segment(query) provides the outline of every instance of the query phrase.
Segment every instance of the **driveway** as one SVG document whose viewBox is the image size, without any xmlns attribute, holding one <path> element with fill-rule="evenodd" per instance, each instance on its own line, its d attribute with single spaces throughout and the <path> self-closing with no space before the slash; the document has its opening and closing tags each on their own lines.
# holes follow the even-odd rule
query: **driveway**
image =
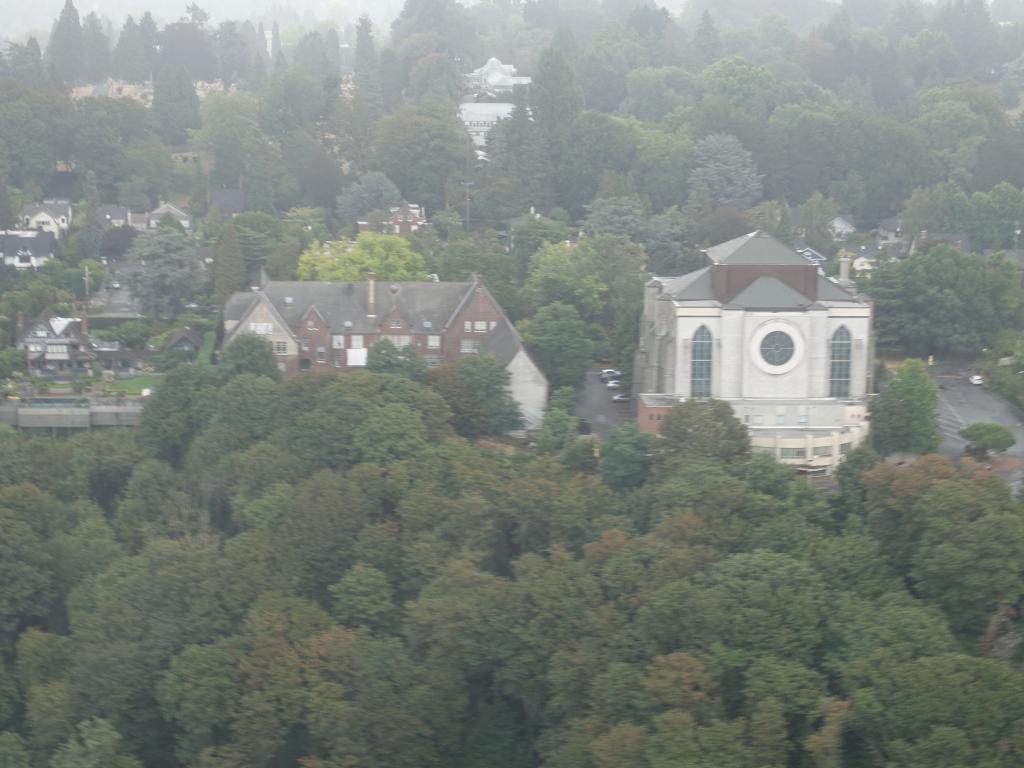
<svg viewBox="0 0 1024 768">
<path fill-rule="evenodd" d="M 577 395 L 577 417 L 590 423 L 594 435 L 602 442 L 606 440 L 611 429 L 623 425 L 633 419 L 633 402 L 617 403 L 612 401 L 612 396 L 617 390 L 608 390 L 600 378 L 600 371 L 595 369 L 587 372 L 583 387 Z"/>
<path fill-rule="evenodd" d="M 1011 430 L 1018 442 L 1005 453 L 1005 458 L 997 457 L 993 464 L 1015 489 L 1024 477 L 1024 416 L 1012 405 L 985 386 L 971 385 L 968 380 L 970 372 L 966 366 L 953 363 L 939 363 L 929 369 L 929 374 L 939 387 L 939 424 L 943 439 L 940 452 L 953 458 L 961 456 L 967 443 L 958 433 L 964 426 L 981 421 L 999 423 Z"/>
</svg>

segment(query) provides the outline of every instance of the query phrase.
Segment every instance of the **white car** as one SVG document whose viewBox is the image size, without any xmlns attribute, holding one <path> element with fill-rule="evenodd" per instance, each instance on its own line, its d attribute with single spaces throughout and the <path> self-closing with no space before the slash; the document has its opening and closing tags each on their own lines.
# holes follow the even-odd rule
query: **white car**
<svg viewBox="0 0 1024 768">
<path fill-rule="evenodd" d="M 982 376 L 974 374 L 969 377 L 969 382 L 973 385 L 983 385 L 984 381 Z"/>
<path fill-rule="evenodd" d="M 621 385 L 621 381 L 617 380 L 612 380 L 607 382 L 606 385 L 607 389 L 611 390 L 615 390 L 620 389 Z"/>
<path fill-rule="evenodd" d="M 632 395 L 625 393 L 618 393 L 612 396 L 612 402 L 628 402 L 632 400 Z"/>
<path fill-rule="evenodd" d="M 602 369 L 600 373 L 600 377 L 603 381 L 607 381 L 620 378 L 622 376 L 621 372 L 615 369 L 609 369 Z"/>
</svg>

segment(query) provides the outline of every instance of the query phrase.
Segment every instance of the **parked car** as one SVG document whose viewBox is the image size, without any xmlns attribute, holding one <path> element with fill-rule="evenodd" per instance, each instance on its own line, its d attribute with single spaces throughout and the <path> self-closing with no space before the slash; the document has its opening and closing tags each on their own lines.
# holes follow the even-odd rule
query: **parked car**
<svg viewBox="0 0 1024 768">
<path fill-rule="evenodd" d="M 628 402 L 632 400 L 632 395 L 625 393 L 618 393 L 612 396 L 612 402 Z"/>
<path fill-rule="evenodd" d="M 607 389 L 612 390 L 618 390 L 621 386 L 621 381 L 617 379 L 613 379 L 615 380 L 610 380 L 606 382 Z"/>
<path fill-rule="evenodd" d="M 116 289 L 120 289 L 121 287 L 121 283 L 117 281 L 115 281 L 110 284 L 110 288 Z"/>
<path fill-rule="evenodd" d="M 622 377 L 622 373 L 615 369 L 609 369 L 602 369 L 600 376 L 601 380 L 606 382 L 612 380 L 620 379 Z"/>
<path fill-rule="evenodd" d="M 976 374 L 969 377 L 969 382 L 973 385 L 983 385 L 984 381 L 982 376 Z"/>
</svg>

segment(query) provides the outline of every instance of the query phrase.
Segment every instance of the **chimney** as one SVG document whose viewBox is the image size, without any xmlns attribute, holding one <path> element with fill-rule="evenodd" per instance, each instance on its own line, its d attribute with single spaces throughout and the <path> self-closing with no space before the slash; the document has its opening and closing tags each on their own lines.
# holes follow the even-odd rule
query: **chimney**
<svg viewBox="0 0 1024 768">
<path fill-rule="evenodd" d="M 87 315 L 83 314 L 79 319 L 80 325 L 80 330 L 82 335 L 87 336 L 89 335 L 88 319 Z"/>
<path fill-rule="evenodd" d="M 376 317 L 376 302 L 375 298 L 376 276 L 375 272 L 371 271 L 367 273 L 367 317 Z"/>
<path fill-rule="evenodd" d="M 852 285 L 850 277 L 851 258 L 849 253 L 844 250 L 839 253 L 839 284 L 845 287 Z"/>
</svg>

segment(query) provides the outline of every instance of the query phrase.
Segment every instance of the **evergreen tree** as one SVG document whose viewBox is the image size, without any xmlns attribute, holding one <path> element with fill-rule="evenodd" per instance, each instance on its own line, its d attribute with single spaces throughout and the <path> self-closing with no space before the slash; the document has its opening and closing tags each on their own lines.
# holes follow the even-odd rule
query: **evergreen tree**
<svg viewBox="0 0 1024 768">
<path fill-rule="evenodd" d="M 700 54 L 702 64 L 706 66 L 721 58 L 721 42 L 719 34 L 709 11 L 705 10 L 702 16 L 700 23 L 695 32 L 693 42 L 694 46 Z"/>
<path fill-rule="evenodd" d="M 272 66 L 275 70 L 279 67 L 279 61 L 282 65 L 284 61 L 281 45 L 278 22 L 274 20 L 272 27 L 270 49 L 270 58 Z"/>
<path fill-rule="evenodd" d="M 85 19 L 82 29 L 81 41 L 82 61 L 81 77 L 84 82 L 91 83 L 97 83 L 102 81 L 110 74 L 110 57 L 109 42 L 100 20 L 95 12 L 90 12 Z"/>
<path fill-rule="evenodd" d="M 11 44 L 7 51 L 9 72 L 12 79 L 25 84 L 40 84 L 45 80 L 40 47 L 35 37 L 30 37 L 24 45 Z"/>
<path fill-rule="evenodd" d="M 326 77 L 332 80 L 336 80 L 340 77 L 341 71 L 341 46 L 340 39 L 336 30 L 334 27 L 330 27 L 324 35 L 324 40 L 326 71 Z"/>
<path fill-rule="evenodd" d="M 370 19 L 364 14 L 359 20 L 356 32 L 356 40 L 354 70 L 354 83 L 364 100 L 371 119 L 376 119 L 381 114 L 382 100 L 380 80 L 379 62 L 375 46 Z"/>
<path fill-rule="evenodd" d="M 531 87 L 531 97 L 534 118 L 551 145 L 551 150 L 557 153 L 562 146 L 572 123 L 582 108 L 582 95 L 576 83 L 573 67 L 560 49 L 549 47 L 542 52 Z"/>
<path fill-rule="evenodd" d="M 178 145 L 185 143 L 188 137 L 187 130 L 200 127 L 200 111 L 199 102 L 192 79 L 183 68 L 164 68 L 159 71 L 154 81 L 153 98 L 153 111 L 160 128 L 161 137 L 169 144 Z"/>
<path fill-rule="evenodd" d="M 71 0 L 67 0 L 53 29 L 46 53 L 47 59 L 62 82 L 69 86 L 82 81 L 82 29 L 78 12 Z"/>
<path fill-rule="evenodd" d="M 148 77 L 145 53 L 141 30 L 130 14 L 124 22 L 112 55 L 112 72 L 115 78 L 132 82 L 144 82 Z"/>
<path fill-rule="evenodd" d="M 159 35 L 159 30 L 155 21 L 149 11 L 146 11 L 139 23 L 139 34 L 141 39 L 145 72 L 144 81 L 152 80 L 154 76 L 158 49 Z"/>
<path fill-rule="evenodd" d="M 13 228 L 16 222 L 12 199 L 4 177 L 0 174 L 0 230 Z"/>
<path fill-rule="evenodd" d="M 234 225 L 230 220 L 222 229 L 215 250 L 214 279 L 214 291 L 219 303 L 224 303 L 231 294 L 244 288 L 246 280 L 244 260 L 235 229 Z"/>
</svg>

